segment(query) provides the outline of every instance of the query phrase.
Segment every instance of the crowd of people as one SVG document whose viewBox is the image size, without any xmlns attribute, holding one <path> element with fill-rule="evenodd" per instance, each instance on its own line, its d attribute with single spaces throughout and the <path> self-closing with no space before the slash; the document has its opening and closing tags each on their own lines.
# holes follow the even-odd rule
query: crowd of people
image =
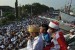
<svg viewBox="0 0 75 50">
<path fill-rule="evenodd" d="M 15 21 L 15 22 L 8 25 L 3 25 L 5 26 L 0 27 L 0 50 L 14 50 L 12 49 L 16 50 L 20 49 L 26 46 L 27 39 L 26 41 L 26 39 L 29 35 L 29 33 L 27 31 L 27 26 L 32 24 L 36 24 L 41 25 L 43 23 L 48 23 L 48 21 L 37 17 L 35 18 L 26 18 L 25 20 L 21 21 Z"/>
<path fill-rule="evenodd" d="M 72 43 L 70 42 L 68 43 L 66 42 L 70 40 L 65 41 L 67 40 L 64 38 L 68 37 L 63 35 L 64 32 L 60 30 L 59 25 L 60 24 L 56 21 L 49 21 L 45 19 L 42 19 L 37 17 L 34 18 L 26 18 L 25 20 L 17 22 L 16 20 L 16 22 L 9 25 L 4 26 L 0 28 L 0 50 L 18 50 L 26 47 L 27 49 L 28 50 L 68 50 L 69 46 L 68 48 L 68 44 Z M 69 30 L 72 32 L 75 32 L 71 30 Z M 73 39 L 75 39 L 74 37 Z"/>
</svg>

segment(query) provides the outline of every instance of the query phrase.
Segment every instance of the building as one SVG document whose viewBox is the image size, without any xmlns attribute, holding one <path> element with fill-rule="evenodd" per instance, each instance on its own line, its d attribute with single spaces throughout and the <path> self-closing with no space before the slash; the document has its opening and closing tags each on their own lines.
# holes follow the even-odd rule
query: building
<svg viewBox="0 0 75 50">
<path fill-rule="evenodd" d="M 15 12 L 14 8 L 9 6 L 0 6 L 0 16 L 2 16 L 6 13 L 8 12 L 13 13 Z"/>
</svg>

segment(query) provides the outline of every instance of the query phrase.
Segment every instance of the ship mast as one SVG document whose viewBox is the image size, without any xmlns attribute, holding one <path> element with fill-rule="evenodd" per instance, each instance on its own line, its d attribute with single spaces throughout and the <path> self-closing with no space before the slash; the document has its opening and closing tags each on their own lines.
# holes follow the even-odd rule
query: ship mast
<svg viewBox="0 0 75 50">
<path fill-rule="evenodd" d="M 69 7 L 69 13 L 70 13 L 72 5 L 72 0 L 71 1 Z"/>
</svg>

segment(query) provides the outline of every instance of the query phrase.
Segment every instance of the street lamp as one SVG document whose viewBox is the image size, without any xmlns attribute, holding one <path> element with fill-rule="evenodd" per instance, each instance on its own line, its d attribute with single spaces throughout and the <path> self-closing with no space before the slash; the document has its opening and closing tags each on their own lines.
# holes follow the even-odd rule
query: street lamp
<svg viewBox="0 0 75 50">
<path fill-rule="evenodd" d="M 36 5 L 31 4 L 31 17 L 33 14 L 34 9 L 35 11 L 34 6 Z"/>
</svg>

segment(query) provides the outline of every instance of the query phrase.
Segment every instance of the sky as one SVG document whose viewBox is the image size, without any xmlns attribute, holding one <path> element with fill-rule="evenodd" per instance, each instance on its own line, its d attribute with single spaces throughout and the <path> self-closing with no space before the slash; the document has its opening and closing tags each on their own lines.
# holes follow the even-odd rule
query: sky
<svg viewBox="0 0 75 50">
<path fill-rule="evenodd" d="M 47 6 L 56 8 L 56 9 L 60 8 L 64 8 L 65 4 L 68 5 L 68 4 L 71 0 L 18 0 L 18 4 L 19 6 L 22 5 L 30 4 L 38 2 L 38 3 L 43 4 Z M 0 0 L 0 6 L 10 6 L 15 7 L 15 0 Z M 72 0 L 72 3 L 73 7 L 75 7 L 75 0 Z"/>
</svg>

